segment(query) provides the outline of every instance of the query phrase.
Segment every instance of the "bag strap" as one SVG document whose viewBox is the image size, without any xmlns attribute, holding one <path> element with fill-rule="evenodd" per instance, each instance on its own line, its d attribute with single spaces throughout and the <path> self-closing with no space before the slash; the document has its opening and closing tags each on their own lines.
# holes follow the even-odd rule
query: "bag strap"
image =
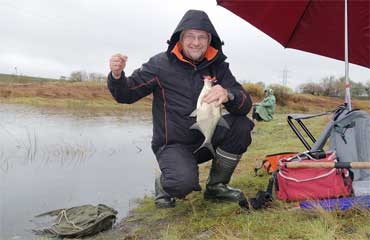
<svg viewBox="0 0 370 240">
<path fill-rule="evenodd" d="M 300 153 L 295 156 L 291 158 L 289 158 L 289 161 L 300 161 L 309 159 L 310 160 L 314 161 L 318 161 L 324 158 L 326 158 L 333 161 L 336 159 L 336 155 L 335 151 L 330 151 L 328 157 L 327 155 L 324 151 L 320 150 L 319 151 L 315 151 L 313 152 L 307 151 Z M 296 158 L 299 160 L 294 160 Z"/>
</svg>

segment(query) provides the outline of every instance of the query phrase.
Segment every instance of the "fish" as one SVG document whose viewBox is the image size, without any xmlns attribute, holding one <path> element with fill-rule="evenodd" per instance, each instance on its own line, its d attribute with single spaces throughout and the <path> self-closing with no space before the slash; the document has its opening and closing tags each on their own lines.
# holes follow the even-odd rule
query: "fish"
<svg viewBox="0 0 370 240">
<path fill-rule="evenodd" d="M 205 147 L 215 156 L 215 151 L 213 146 L 211 142 L 214 132 L 218 124 L 219 125 L 225 127 L 228 129 L 231 129 L 226 121 L 222 116 L 221 105 L 217 107 L 217 102 L 213 102 L 209 104 L 203 101 L 204 96 L 207 94 L 212 87 L 212 81 L 207 78 L 204 78 L 204 85 L 198 98 L 197 102 L 197 106 L 195 110 L 190 114 L 190 117 L 196 117 L 196 122 L 189 128 L 191 129 L 200 131 L 204 135 L 205 139 L 201 146 L 194 151 L 194 153 L 198 152 L 201 149 Z"/>
</svg>

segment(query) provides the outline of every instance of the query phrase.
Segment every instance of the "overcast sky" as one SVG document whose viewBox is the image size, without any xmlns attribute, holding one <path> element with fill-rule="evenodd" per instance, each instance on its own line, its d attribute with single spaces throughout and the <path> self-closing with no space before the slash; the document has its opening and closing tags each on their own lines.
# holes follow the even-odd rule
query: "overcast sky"
<svg viewBox="0 0 370 240">
<path fill-rule="evenodd" d="M 20 74 L 45 77 L 53 77 L 58 78 L 62 75 L 67 76 L 73 71 L 81 70 L 106 74 L 109 70 L 108 61 L 111 55 L 118 52 L 128 55 L 129 60 L 125 71 L 129 74 L 156 53 L 163 51 L 167 48 L 167 41 L 185 12 L 189 9 L 199 9 L 207 12 L 219 35 L 225 43 L 223 49 L 233 73 L 239 81 L 247 82 L 282 83 L 284 68 L 288 71 L 288 85 L 294 89 L 301 83 L 309 81 L 318 82 L 323 78 L 331 75 L 339 77 L 344 75 L 344 62 L 292 49 L 285 49 L 275 41 L 226 9 L 216 5 L 216 0 L 90 0 L 65 0 L 61 1 L 39 0 L 0 0 L 0 73 L 15 73 L 15 66 Z M 366 83 L 370 80 L 370 69 L 350 64 L 350 77 L 353 81 Z"/>
</svg>

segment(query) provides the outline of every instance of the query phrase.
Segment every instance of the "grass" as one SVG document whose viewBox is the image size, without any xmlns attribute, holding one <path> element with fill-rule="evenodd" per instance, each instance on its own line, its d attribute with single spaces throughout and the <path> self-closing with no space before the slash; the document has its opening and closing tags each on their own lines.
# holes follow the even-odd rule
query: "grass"
<svg viewBox="0 0 370 240">
<path fill-rule="evenodd" d="M 274 201 L 271 207 L 263 210 L 254 210 L 248 213 L 241 210 L 236 203 L 217 203 L 204 200 L 201 193 L 195 192 L 187 196 L 186 200 L 178 200 L 176 208 L 172 209 L 155 209 L 152 196 L 148 196 L 138 201 L 138 207 L 132 210 L 130 215 L 119 224 L 116 230 L 96 236 L 93 240 L 112 239 L 161 239 L 165 240 L 188 239 L 213 239 L 217 240 L 226 239 L 234 240 L 245 239 L 281 240 L 292 239 L 323 240 L 370 239 L 370 210 L 356 210 L 327 212 L 321 209 L 306 211 L 297 208 L 297 203 L 286 203 L 278 200 Z M 268 123 L 258 121 L 253 136 L 253 142 L 237 168 L 230 185 L 240 188 L 249 197 L 253 197 L 258 190 L 262 190 L 266 188 L 269 176 L 265 173 L 260 176 L 255 176 L 253 171 L 256 159 L 259 163 L 266 155 L 286 151 L 304 151 L 303 146 L 288 127 L 285 114 L 277 114 L 274 120 Z M 304 121 L 316 137 L 321 131 L 329 118 L 328 116 Z M 208 175 L 210 164 L 206 163 L 200 170 L 200 179 L 203 186 Z"/>
<path fill-rule="evenodd" d="M 25 76 L 21 76 L 8 74 L 4 74 L 0 73 L 0 83 L 3 84 L 23 83 L 27 83 L 42 82 L 49 82 L 60 81 L 56 79 L 37 77 Z"/>
<path fill-rule="evenodd" d="M 115 102 L 109 92 L 106 83 L 92 82 L 77 82 L 31 77 L 0 74 L 0 103 L 15 104 L 21 104 L 39 107 L 47 107 L 71 109 L 73 110 L 78 109 L 94 110 L 102 111 L 106 110 L 107 112 L 112 111 L 148 111 L 151 107 L 151 96 L 145 98 L 132 105 L 123 105 Z"/>
</svg>

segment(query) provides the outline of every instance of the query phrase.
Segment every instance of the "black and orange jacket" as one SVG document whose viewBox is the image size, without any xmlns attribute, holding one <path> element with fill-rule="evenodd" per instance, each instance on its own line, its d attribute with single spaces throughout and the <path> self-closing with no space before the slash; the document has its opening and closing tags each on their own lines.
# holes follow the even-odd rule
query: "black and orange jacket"
<svg viewBox="0 0 370 240">
<path fill-rule="evenodd" d="M 149 61 L 143 64 L 141 68 L 134 71 L 131 76 L 127 77 L 123 73 L 120 80 L 114 80 L 110 72 L 108 79 L 108 87 L 115 100 L 120 103 L 132 103 L 152 93 L 153 93 L 152 111 L 153 121 L 153 130 L 152 147 L 154 152 L 161 146 L 169 144 L 194 144 L 199 137 L 199 131 L 194 131 L 189 129 L 196 120 L 189 116 L 196 107 L 198 97 L 203 86 L 203 80 L 205 76 L 215 78 L 216 84 L 219 84 L 233 93 L 235 97 L 233 101 L 228 101 L 224 106 L 230 114 L 241 115 L 245 115 L 250 111 L 252 103 L 249 95 L 236 80 L 229 68 L 229 64 L 225 61 L 226 57 L 222 51 L 222 44 L 220 39 L 206 13 L 196 10 L 189 10 L 184 16 L 169 40 L 169 46 L 167 51 L 158 54 L 149 59 Z M 212 34 L 212 41 L 203 61 L 196 65 L 184 59 L 181 53 L 181 47 L 178 43 L 180 34 L 184 29 L 197 29 L 206 31 Z"/>
</svg>

